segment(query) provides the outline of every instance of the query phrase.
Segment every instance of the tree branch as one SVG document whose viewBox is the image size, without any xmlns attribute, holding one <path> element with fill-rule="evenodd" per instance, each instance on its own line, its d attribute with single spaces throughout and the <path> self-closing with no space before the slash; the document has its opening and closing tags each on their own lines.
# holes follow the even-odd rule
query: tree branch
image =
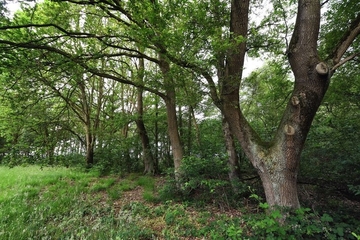
<svg viewBox="0 0 360 240">
<path fill-rule="evenodd" d="M 342 63 L 341 59 L 345 53 L 351 45 L 357 36 L 359 36 L 360 32 L 360 13 L 352 22 L 349 28 L 344 34 L 337 45 L 329 56 L 328 59 L 329 60 L 331 59 L 334 65 L 337 66 L 341 61 Z M 340 66 L 342 65 L 341 63 Z"/>
<path fill-rule="evenodd" d="M 75 32 L 69 31 L 55 24 L 50 23 L 48 24 L 34 24 L 30 23 L 32 24 L 15 25 L 11 26 L 0 26 L 0 30 L 18 29 L 25 28 L 31 28 L 33 27 L 38 28 L 42 28 L 53 27 L 69 36 L 79 36 L 96 38 L 106 37 L 104 36 L 98 36 L 94 34 L 90 33 L 79 32 Z M 110 36 L 105 36 L 108 37 Z"/>
<path fill-rule="evenodd" d="M 322 7 L 331 0 L 325 0 L 325 1 L 321 3 L 321 7 Z"/>
<path fill-rule="evenodd" d="M 332 67 L 331 71 L 334 71 L 341 66 L 347 62 L 353 59 L 357 56 L 360 55 L 360 52 L 356 53 L 355 53 L 343 59 L 338 63 Z"/>
<path fill-rule="evenodd" d="M 317 42 L 319 33 L 320 25 L 320 2 L 312 0 L 298 0 L 298 11 L 295 26 L 288 50 L 288 58 L 296 79 L 302 79 L 307 77 L 303 74 L 307 72 L 307 68 L 310 62 L 314 62 L 318 61 Z M 304 58 L 302 57 L 304 52 L 313 57 Z"/>
<path fill-rule="evenodd" d="M 39 45 L 31 43 L 18 43 L 6 40 L 4 40 L 0 39 L 0 44 L 3 44 L 8 45 L 14 47 L 29 49 L 33 49 L 44 50 L 58 54 L 64 57 L 77 64 L 83 68 L 90 73 L 91 73 L 97 76 L 106 78 L 119 82 L 137 87 L 149 92 L 151 92 L 163 98 L 166 98 L 166 95 L 154 89 L 147 87 L 135 82 L 131 81 L 124 77 L 119 75 L 117 76 L 104 72 L 101 71 L 95 68 L 92 68 L 85 63 L 79 56 L 75 56 L 57 48 L 45 45 Z"/>
</svg>

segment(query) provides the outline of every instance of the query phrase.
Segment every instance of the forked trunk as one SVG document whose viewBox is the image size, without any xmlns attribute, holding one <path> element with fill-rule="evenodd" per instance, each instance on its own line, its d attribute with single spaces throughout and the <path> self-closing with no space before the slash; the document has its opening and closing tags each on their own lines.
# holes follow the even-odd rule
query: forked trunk
<svg viewBox="0 0 360 240">
<path fill-rule="evenodd" d="M 283 207 L 297 208 L 300 206 L 297 191 L 297 176 L 301 153 L 313 119 L 327 89 L 331 73 L 325 63 L 320 62 L 317 51 L 317 43 L 320 20 L 320 2 L 312 0 L 298 0 L 298 13 L 294 31 L 288 50 L 288 58 L 295 77 L 295 86 L 273 141 L 269 143 L 263 142 L 249 124 L 243 115 L 239 102 L 239 90 L 246 46 L 245 42 L 238 43 L 237 51 L 230 52 L 227 57 L 226 70 L 223 80 L 221 96 L 222 103 L 221 108 L 233 134 L 238 140 L 247 156 L 260 175 L 268 204 L 272 207 L 278 206 Z M 231 24 L 230 28 L 233 37 L 246 36 L 247 30 L 249 1 L 233 0 L 231 7 Z"/>
</svg>

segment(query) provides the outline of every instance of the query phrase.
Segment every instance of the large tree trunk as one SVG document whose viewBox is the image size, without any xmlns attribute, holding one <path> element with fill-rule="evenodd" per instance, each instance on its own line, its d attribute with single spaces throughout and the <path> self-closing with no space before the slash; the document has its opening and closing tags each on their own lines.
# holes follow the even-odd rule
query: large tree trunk
<svg viewBox="0 0 360 240">
<path fill-rule="evenodd" d="M 295 84 L 293 92 L 285 111 L 268 156 L 263 161 L 264 169 L 258 172 L 262 178 L 267 200 L 270 206 L 275 205 L 297 208 L 300 206 L 298 198 L 296 185 L 297 179 L 298 167 L 300 163 L 300 156 L 314 117 L 327 89 L 329 83 L 330 75 L 328 68 L 325 64 L 320 62 L 317 50 L 317 43 L 319 31 L 320 17 L 320 2 L 309 0 L 299 0 L 298 7 L 298 12 L 295 29 L 290 44 L 288 51 L 288 58 L 295 76 Z"/>
<path fill-rule="evenodd" d="M 297 177 L 299 161 L 299 154 L 293 154 L 297 147 L 293 144 L 291 135 L 284 133 L 286 140 L 281 142 L 284 145 L 277 145 L 264 149 L 265 151 L 260 150 L 252 155 L 252 164 L 256 167 L 261 178 L 267 202 L 271 207 L 276 206 L 295 208 L 300 207 L 297 190 Z"/>
<path fill-rule="evenodd" d="M 238 50 L 228 55 L 227 66 L 221 95 L 223 104 L 222 109 L 226 119 L 231 127 L 232 132 L 240 142 L 243 149 L 261 177 L 267 201 L 271 207 L 275 206 L 295 208 L 300 207 L 297 191 L 297 176 L 301 153 L 313 119 L 326 91 L 330 77 L 326 64 L 320 62 L 317 52 L 317 45 L 320 17 L 320 1 L 306 0 L 299 0 L 298 14 L 294 33 L 288 51 L 289 60 L 295 76 L 295 85 L 292 95 L 286 108 L 274 139 L 271 143 L 264 143 L 251 127 L 242 114 L 239 102 L 239 93 L 245 50 L 245 43 L 238 44 Z M 246 36 L 247 28 L 247 15 L 249 1 L 233 0 L 231 16 L 231 29 L 233 37 Z"/>
</svg>

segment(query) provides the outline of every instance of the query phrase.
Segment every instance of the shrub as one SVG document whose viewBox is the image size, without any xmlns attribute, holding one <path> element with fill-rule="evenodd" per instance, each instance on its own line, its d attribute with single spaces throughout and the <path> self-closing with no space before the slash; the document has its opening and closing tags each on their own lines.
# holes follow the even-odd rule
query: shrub
<svg viewBox="0 0 360 240">
<path fill-rule="evenodd" d="M 196 200 L 196 204 L 207 203 L 214 203 L 222 205 L 224 204 L 228 205 L 237 202 L 236 195 L 233 193 L 231 185 L 228 178 L 227 155 L 222 156 L 215 156 L 211 158 L 202 158 L 194 156 L 185 157 L 182 161 L 182 164 L 180 170 L 181 173 L 179 182 L 175 182 L 174 173 L 170 171 L 167 182 L 160 191 L 161 199 L 167 200 L 172 199 L 178 199 L 179 197 L 183 200 Z"/>
<path fill-rule="evenodd" d="M 113 173 L 121 173 L 140 172 L 142 168 L 141 161 L 133 156 L 128 155 L 123 153 L 127 151 L 120 147 L 110 146 L 109 147 L 96 150 L 94 155 L 95 167 L 99 170 L 102 175 L 107 175 Z"/>
<path fill-rule="evenodd" d="M 250 233 L 250 239 L 335 239 L 353 239 L 352 234 L 352 230 L 359 230 L 352 227 L 357 225 L 355 224 L 350 224 L 343 221 L 336 216 L 333 217 L 326 213 L 321 214 L 313 211 L 309 208 L 301 208 L 294 211 L 283 209 L 274 209 L 270 211 L 268 204 L 261 202 L 261 198 L 254 194 L 251 196 L 259 201 L 259 207 L 265 211 L 261 214 L 248 214 L 244 217 L 246 224 L 246 232 Z"/>
</svg>

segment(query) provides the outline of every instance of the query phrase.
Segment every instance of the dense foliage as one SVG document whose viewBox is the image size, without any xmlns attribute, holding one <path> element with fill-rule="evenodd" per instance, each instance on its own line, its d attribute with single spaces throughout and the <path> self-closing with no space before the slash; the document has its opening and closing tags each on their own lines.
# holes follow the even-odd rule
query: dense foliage
<svg viewBox="0 0 360 240">
<path fill-rule="evenodd" d="M 293 87 L 298 80 L 287 62 L 295 37 L 290 42 L 291 32 L 295 30 L 296 1 L 271 0 L 267 2 L 260 0 L 251 1 L 247 36 L 235 35 L 232 15 L 235 1 L 212 0 L 187 1 L 183 0 L 167 1 L 45 1 L 40 2 L 24 1 L 16 12 L 9 12 L 7 3 L 0 0 L 0 164 L 11 167 L 32 165 L 94 168 L 101 175 L 141 172 L 148 174 L 167 174 L 169 179 L 160 192 L 161 200 L 196 202 L 195 206 L 214 205 L 220 208 L 244 207 L 246 201 L 258 207 L 259 214 L 254 217 L 227 219 L 219 218 L 197 230 L 187 219 L 174 220 L 186 212 L 181 205 L 171 205 L 167 210 L 160 207 L 149 210 L 143 205 L 128 205 L 128 211 L 138 211 L 140 218 L 143 210 L 163 216 L 167 225 L 190 230 L 183 234 L 195 237 L 226 238 L 260 237 L 276 239 L 290 236 L 294 238 L 348 238 L 358 222 L 349 216 L 359 216 L 358 204 L 360 192 L 360 110 L 359 38 L 354 37 L 336 65 L 325 97 L 315 116 L 304 147 L 299 146 L 298 152 L 302 151 L 298 182 L 301 205 L 310 208 L 301 208 L 289 215 L 266 205 L 259 175 L 261 168 L 254 163 L 239 134 L 235 142 L 234 124 L 228 128 L 229 117 L 225 113 L 227 90 L 236 89 L 236 75 L 229 75 L 229 63 L 246 41 L 246 56 L 258 59 L 255 67 L 247 64 L 236 69 L 254 70 L 239 79 L 240 108 L 247 121 L 240 119 L 247 128 L 246 134 L 256 133 L 252 139 L 261 142 L 261 148 L 255 158 L 265 158 L 281 131 L 290 105 L 305 106 L 293 93 Z M 339 53 L 335 51 L 353 32 L 359 36 L 360 21 L 359 2 L 355 0 L 337 1 L 321 2 L 322 15 L 318 46 L 321 60 L 328 63 Z M 155 233 L 132 228 L 130 233 L 119 237 L 149 237 Z M 123 216 L 112 215 L 107 221 L 115 221 L 118 225 L 125 224 Z M 336 212 L 327 213 L 329 206 L 340 206 L 342 213 Z M 163 236 L 173 238 L 173 229 L 164 229 Z M 34 192 L 24 193 L 32 196 L 41 193 L 37 187 Z M 214 225 L 221 227 L 217 233 L 210 230 Z M 347 201 L 352 201 L 356 207 L 351 210 Z M 291 136 L 291 125 L 285 132 Z M 115 194 L 109 187 L 108 195 Z M 24 213 L 24 219 L 33 217 Z M 144 236 L 132 235 L 137 231 Z M 275 157 L 265 162 L 276 161 Z"/>
</svg>

